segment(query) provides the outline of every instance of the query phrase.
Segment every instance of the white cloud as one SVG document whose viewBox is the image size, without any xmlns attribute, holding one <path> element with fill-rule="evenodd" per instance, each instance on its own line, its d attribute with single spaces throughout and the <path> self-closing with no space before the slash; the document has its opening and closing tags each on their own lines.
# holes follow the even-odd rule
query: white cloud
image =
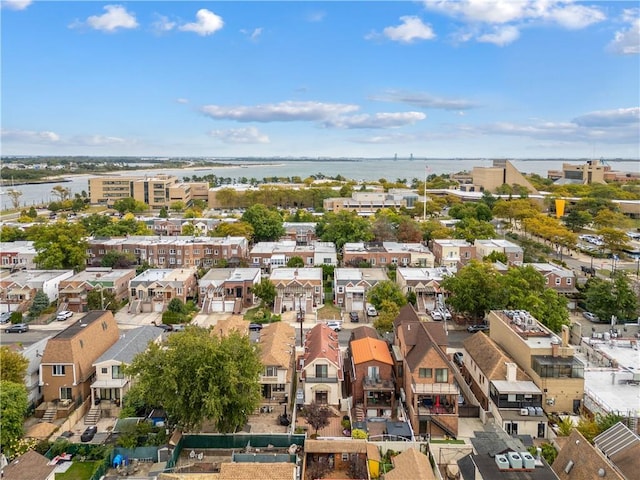
<svg viewBox="0 0 640 480">
<path fill-rule="evenodd" d="M 24 10 L 34 2 L 31 0 L 0 0 L 0 7 L 12 10 Z"/>
<path fill-rule="evenodd" d="M 315 23 L 323 21 L 326 16 L 326 12 L 324 11 L 315 11 L 308 14 L 307 13 L 306 19 L 308 22 Z"/>
<path fill-rule="evenodd" d="M 543 13 L 541 17 L 550 20 L 558 24 L 563 27 L 570 29 L 581 29 L 602 21 L 607 19 L 603 12 L 596 8 L 579 5 L 567 4 L 569 5 L 559 6 Z"/>
<path fill-rule="evenodd" d="M 342 104 L 333 104 L 317 102 L 303 102 L 288 101 L 275 104 L 266 104 L 251 106 L 230 106 L 208 105 L 202 107 L 201 111 L 210 118 L 233 120 L 241 122 L 264 122 L 287 121 L 312 121 L 323 120 L 335 116 L 351 113 L 359 109 L 358 105 Z"/>
<path fill-rule="evenodd" d="M 0 132 L 0 136 L 4 142 L 15 142 L 24 143 L 22 142 L 41 144 L 48 144 L 60 142 L 60 136 L 54 132 L 48 131 L 11 130 L 7 129 L 2 129 Z"/>
<path fill-rule="evenodd" d="M 71 138 L 68 143 L 77 146 L 86 146 L 99 147 L 104 146 L 123 145 L 127 143 L 125 139 L 118 137 L 109 136 L 101 135 L 89 135 L 85 136 L 76 136 Z"/>
<path fill-rule="evenodd" d="M 200 9 L 196 14 L 196 22 L 183 24 L 178 29 L 182 31 L 193 32 L 201 36 L 208 36 L 223 28 L 224 23 L 222 18 L 214 13 L 206 9 Z"/>
<path fill-rule="evenodd" d="M 177 103 L 184 104 L 188 104 L 189 102 L 189 100 L 184 98 L 177 98 L 176 101 Z"/>
<path fill-rule="evenodd" d="M 612 41 L 609 45 L 608 48 L 615 53 L 627 55 L 635 55 L 640 54 L 640 9 L 625 9 L 623 13 L 623 21 L 629 24 L 628 28 L 622 29 L 616 32 Z"/>
<path fill-rule="evenodd" d="M 256 28 L 252 31 L 241 29 L 240 32 L 248 36 L 250 40 L 255 41 L 260 37 L 263 32 L 263 28 L 261 27 L 257 27 L 259 28 Z"/>
<path fill-rule="evenodd" d="M 477 107 L 478 105 L 470 101 L 462 99 L 452 99 L 437 97 L 421 92 L 406 92 L 393 90 L 389 90 L 379 95 L 372 96 L 370 100 L 379 101 L 404 103 L 412 106 L 426 109 L 430 108 L 434 109 L 453 110 L 465 110 Z"/>
<path fill-rule="evenodd" d="M 156 14 L 156 19 L 151 25 L 152 30 L 157 33 L 164 33 L 168 32 L 172 30 L 176 27 L 176 22 L 172 21 L 167 17 L 162 15 Z"/>
<path fill-rule="evenodd" d="M 220 130 L 214 130 L 210 132 L 211 136 L 218 139 L 224 143 L 231 144 L 266 144 L 271 142 L 267 135 L 262 133 L 255 127 L 247 127 L 249 128 Z"/>
<path fill-rule="evenodd" d="M 416 136 L 414 135 L 398 133 L 393 133 L 386 135 L 377 135 L 354 138 L 350 140 L 352 143 L 369 144 L 405 144 L 416 140 Z"/>
<path fill-rule="evenodd" d="M 325 121 L 324 124 L 327 127 L 350 129 L 370 129 L 393 128 L 413 124 L 426 118 L 425 114 L 421 112 L 398 112 L 396 113 L 377 113 L 372 115 L 366 114 L 356 115 L 343 117 L 339 117 Z"/>
<path fill-rule="evenodd" d="M 498 46 L 504 46 L 510 44 L 519 38 L 520 34 L 518 28 L 511 26 L 499 26 L 501 27 L 496 27 L 492 33 L 486 33 L 477 37 L 478 42 L 494 44 Z"/>
<path fill-rule="evenodd" d="M 108 32 L 114 32 L 119 29 L 133 29 L 138 27 L 135 14 L 128 12 L 122 5 L 107 5 L 103 7 L 106 12 L 105 14 L 88 17 L 85 23 L 88 26 L 96 30 Z"/>
<path fill-rule="evenodd" d="M 415 16 L 403 16 L 399 19 L 403 22 L 397 26 L 392 26 L 384 28 L 383 35 L 391 40 L 403 43 L 411 43 L 417 40 L 429 40 L 435 38 L 436 36 L 430 25 L 424 24 L 420 18 Z"/>
<path fill-rule="evenodd" d="M 640 107 L 633 107 L 629 108 L 624 108 L 591 112 L 573 119 L 574 123 L 580 126 L 589 127 L 615 127 L 623 125 L 634 124 L 640 123 Z"/>
</svg>

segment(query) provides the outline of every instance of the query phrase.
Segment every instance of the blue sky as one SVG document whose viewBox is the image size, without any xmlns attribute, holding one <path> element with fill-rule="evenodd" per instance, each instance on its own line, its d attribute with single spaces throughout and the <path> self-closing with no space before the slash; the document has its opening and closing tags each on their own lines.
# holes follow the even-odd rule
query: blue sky
<svg viewBox="0 0 640 480">
<path fill-rule="evenodd" d="M 568 0 L 443 0 L 416 2 L 135 1 L 131 2 L 1 0 L 2 155 L 55 155 L 250 156 L 414 157 L 613 158 L 640 158 L 640 10 L 638 1 L 575 2 Z"/>
</svg>

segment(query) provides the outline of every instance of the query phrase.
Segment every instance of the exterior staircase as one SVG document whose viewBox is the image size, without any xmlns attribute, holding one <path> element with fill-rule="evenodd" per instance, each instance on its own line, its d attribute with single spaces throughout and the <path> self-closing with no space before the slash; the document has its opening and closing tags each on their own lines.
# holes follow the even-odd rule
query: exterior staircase
<svg viewBox="0 0 640 480">
<path fill-rule="evenodd" d="M 43 422 L 47 422 L 52 423 L 56 418 L 57 412 L 57 408 L 54 406 L 49 406 L 46 410 L 41 420 Z"/>
<path fill-rule="evenodd" d="M 84 419 L 84 424 L 87 425 L 96 425 L 101 416 L 101 411 L 99 407 L 95 406 L 94 405 L 86 415 Z"/>
<path fill-rule="evenodd" d="M 355 413 L 356 421 L 360 422 L 364 422 L 365 418 L 365 414 L 364 409 L 362 404 L 357 404 L 355 407 Z"/>
</svg>

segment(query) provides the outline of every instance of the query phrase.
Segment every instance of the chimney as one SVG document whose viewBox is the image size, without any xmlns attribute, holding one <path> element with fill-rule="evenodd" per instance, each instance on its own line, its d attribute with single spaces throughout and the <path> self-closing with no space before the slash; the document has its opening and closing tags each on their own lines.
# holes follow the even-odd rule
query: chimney
<svg viewBox="0 0 640 480">
<path fill-rule="evenodd" d="M 560 346 L 561 342 L 558 338 L 554 336 L 551 340 L 551 349 L 552 357 L 556 358 L 557 357 L 559 356 L 560 350 Z"/>
<path fill-rule="evenodd" d="M 562 325 L 562 330 L 561 334 L 562 346 L 564 348 L 568 347 L 569 343 L 569 326 L 565 325 Z"/>
<path fill-rule="evenodd" d="M 506 362 L 506 380 L 509 382 L 515 382 L 516 380 L 517 371 L 517 367 L 516 363 L 510 362 Z"/>
</svg>

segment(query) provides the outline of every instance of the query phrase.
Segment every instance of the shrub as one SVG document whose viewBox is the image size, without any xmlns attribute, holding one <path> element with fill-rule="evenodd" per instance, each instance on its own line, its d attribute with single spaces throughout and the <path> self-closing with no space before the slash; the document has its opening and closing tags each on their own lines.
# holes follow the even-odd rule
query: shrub
<svg viewBox="0 0 640 480">
<path fill-rule="evenodd" d="M 18 311 L 11 312 L 10 321 L 13 324 L 19 323 L 22 323 L 23 319 L 23 313 Z"/>
<path fill-rule="evenodd" d="M 351 433 L 352 438 L 357 439 L 367 439 L 368 437 L 368 435 L 364 430 L 360 429 L 353 429 Z"/>
<path fill-rule="evenodd" d="M 341 421 L 341 425 L 343 429 L 350 429 L 351 427 L 351 422 L 348 420 L 350 419 L 344 419 Z"/>
</svg>

